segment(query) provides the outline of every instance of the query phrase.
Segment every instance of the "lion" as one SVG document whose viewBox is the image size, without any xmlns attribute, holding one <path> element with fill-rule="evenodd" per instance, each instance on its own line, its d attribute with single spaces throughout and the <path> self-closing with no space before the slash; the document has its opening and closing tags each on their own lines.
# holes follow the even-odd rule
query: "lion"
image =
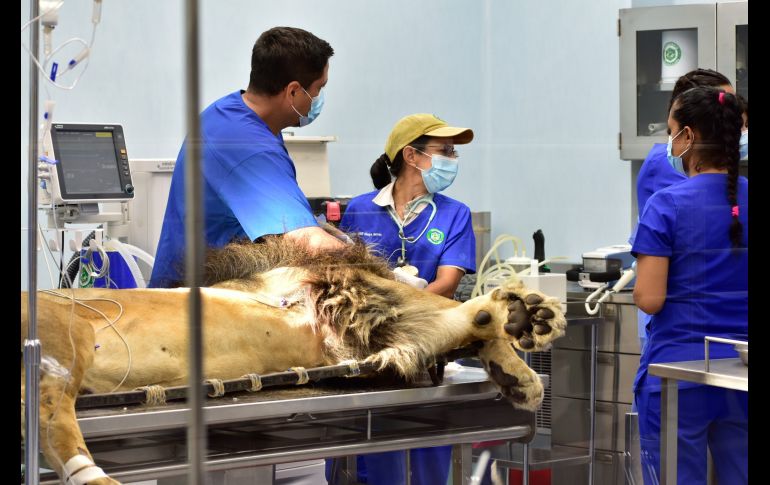
<svg viewBox="0 0 770 485">
<path fill-rule="evenodd" d="M 206 287 L 201 288 L 204 361 L 203 374 L 206 379 L 235 379 L 245 375 L 284 371 L 292 367 L 319 367 L 354 360 L 374 364 L 378 370 L 390 369 L 407 379 L 418 376 L 432 357 L 478 341 L 480 360 L 493 382 L 514 407 L 534 412 L 543 400 L 543 387 L 537 375 L 513 350 L 538 351 L 549 348 L 553 340 L 563 335 L 566 323 L 559 301 L 514 281 L 462 303 L 397 282 L 383 259 L 371 255 L 362 242 L 321 254 L 310 251 L 303 245 L 276 235 L 260 243 L 236 242 L 207 254 Z M 96 485 L 119 484 L 94 464 L 76 420 L 75 402 L 79 394 L 129 391 L 147 385 L 174 386 L 187 385 L 188 322 L 186 313 L 189 288 L 108 290 L 91 288 L 40 291 L 37 302 L 37 317 L 42 359 L 40 382 L 40 446 L 49 465 L 67 483 Z M 27 294 L 22 292 L 22 346 L 27 335 Z M 25 378 L 22 364 L 22 409 Z"/>
</svg>

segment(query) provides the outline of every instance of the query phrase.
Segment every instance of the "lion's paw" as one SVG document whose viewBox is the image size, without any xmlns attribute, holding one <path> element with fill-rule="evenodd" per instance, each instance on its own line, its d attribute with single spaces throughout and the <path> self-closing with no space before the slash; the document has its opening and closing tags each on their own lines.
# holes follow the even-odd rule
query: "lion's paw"
<svg viewBox="0 0 770 485">
<path fill-rule="evenodd" d="M 502 329 L 517 349 L 524 351 L 538 351 L 547 350 L 553 340 L 562 336 L 566 327 L 566 320 L 563 314 L 560 303 L 556 298 L 549 297 L 538 291 L 529 289 L 519 283 L 496 289 L 491 293 L 491 302 L 505 305 L 506 319 Z M 473 322 L 478 325 L 477 321 L 482 314 L 488 312 L 480 311 Z"/>
<path fill-rule="evenodd" d="M 541 405 L 544 393 L 544 389 L 538 375 L 520 358 L 515 353 L 508 342 L 501 340 L 485 342 L 485 347 L 480 351 L 479 356 L 491 380 L 499 387 L 501 392 L 515 407 L 530 411 L 536 411 Z"/>
</svg>

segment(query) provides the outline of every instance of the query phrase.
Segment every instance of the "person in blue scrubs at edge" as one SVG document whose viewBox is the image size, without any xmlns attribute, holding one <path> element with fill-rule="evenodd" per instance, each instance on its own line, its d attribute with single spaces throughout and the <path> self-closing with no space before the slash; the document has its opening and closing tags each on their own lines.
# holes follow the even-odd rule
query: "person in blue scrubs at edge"
<svg viewBox="0 0 770 485">
<path fill-rule="evenodd" d="M 475 242 L 469 206 L 440 193 L 451 185 L 457 173 L 459 158 L 454 146 L 471 142 L 474 133 L 470 129 L 453 127 L 434 115 L 421 113 L 404 117 L 395 124 L 387 140 L 384 153 L 372 165 L 370 172 L 376 190 L 353 198 L 349 203 L 340 223 L 340 229 L 351 235 L 360 237 L 395 268 L 397 277 L 407 275 L 406 281 L 433 293 L 452 298 L 463 275 L 475 273 Z M 357 460 L 358 481 L 372 485 L 397 485 L 406 483 L 406 451 L 396 451 L 359 456 Z M 451 457 L 451 445 L 408 450 L 412 485 L 444 485 L 448 479 Z M 327 462 L 327 479 L 335 484 L 331 464 Z"/>
<path fill-rule="evenodd" d="M 660 472 L 660 379 L 647 373 L 648 365 L 653 363 L 704 360 L 704 336 L 748 340 L 748 180 L 738 174 L 743 120 L 739 103 L 734 95 L 714 87 L 696 87 L 682 93 L 674 100 L 669 114 L 667 156 L 672 166 L 688 178 L 655 193 L 648 200 L 641 216 L 632 250 L 638 260 L 634 299 L 639 308 L 651 315 L 647 347 L 643 351 L 634 385 L 634 398 L 639 417 L 642 470 L 645 484 L 657 483 Z M 748 484 L 748 393 L 680 381 L 679 388 L 677 475 L 679 484 L 707 484 L 707 446 L 711 450 L 719 485 Z M 710 347 L 710 359 L 736 358 L 733 346 L 715 344 Z"/>
<path fill-rule="evenodd" d="M 202 143 L 201 152 L 206 242 L 209 247 L 219 248 L 234 240 L 246 238 L 256 242 L 263 236 L 280 234 L 319 250 L 343 247 L 342 242 L 319 227 L 306 198 L 297 183 L 295 166 L 288 154 L 281 132 L 284 128 L 306 126 L 318 116 L 324 103 L 324 87 L 328 81 L 329 58 L 335 53 L 327 42 L 302 29 L 287 27 L 275 27 L 262 33 L 253 46 L 248 89 L 236 91 L 217 100 L 201 113 L 200 120 Z M 153 270 L 149 287 L 160 288 L 184 285 L 184 225 L 185 213 L 184 178 L 186 150 L 186 142 L 180 150 L 175 167 Z"/>
<path fill-rule="evenodd" d="M 662 189 L 686 179 L 685 175 L 678 172 L 672 167 L 667 158 L 665 143 L 658 143 L 653 145 L 642 165 L 637 177 L 637 213 L 642 214 L 647 201 L 652 194 Z M 669 111 L 674 99 L 683 92 L 696 86 L 708 86 L 717 87 L 730 93 L 734 93 L 733 87 L 727 77 L 716 71 L 709 69 L 696 69 L 681 76 L 676 82 L 670 97 L 667 112 Z M 651 316 L 638 309 L 638 335 L 642 352 L 647 341 L 647 327 Z M 633 244 L 636 231 L 636 226 L 633 233 L 629 239 L 629 244 Z"/>
</svg>

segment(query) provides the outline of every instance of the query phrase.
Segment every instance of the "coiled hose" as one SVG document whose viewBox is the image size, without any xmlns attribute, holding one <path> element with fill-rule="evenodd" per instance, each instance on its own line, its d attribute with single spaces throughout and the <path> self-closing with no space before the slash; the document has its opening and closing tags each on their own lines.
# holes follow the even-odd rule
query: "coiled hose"
<svg viewBox="0 0 770 485">
<path fill-rule="evenodd" d="M 60 277 L 59 284 L 59 288 L 71 288 L 72 282 L 74 282 L 79 270 L 80 265 L 73 264 L 80 259 L 81 252 L 79 250 L 74 252 L 67 264 L 64 272 Z M 83 239 L 82 244 L 82 248 L 86 248 L 90 246 L 90 241 L 95 238 L 95 231 L 91 231 L 86 238 Z"/>
</svg>

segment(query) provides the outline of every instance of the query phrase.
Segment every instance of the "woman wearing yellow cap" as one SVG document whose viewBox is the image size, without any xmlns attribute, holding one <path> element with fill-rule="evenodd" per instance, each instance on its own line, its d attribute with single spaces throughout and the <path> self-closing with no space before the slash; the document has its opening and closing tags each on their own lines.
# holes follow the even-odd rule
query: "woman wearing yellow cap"
<svg viewBox="0 0 770 485">
<path fill-rule="evenodd" d="M 385 152 L 372 165 L 370 172 L 376 190 L 353 198 L 349 203 L 340 224 L 343 231 L 360 237 L 390 262 L 399 278 L 434 293 L 452 298 L 463 275 L 475 272 L 475 243 L 470 210 L 465 204 L 441 194 L 454 181 L 458 167 L 456 145 L 469 143 L 473 138 L 473 130 L 448 126 L 445 122 L 431 114 L 413 114 L 400 119 L 392 129 L 385 146 Z M 406 484 L 406 452 L 396 451 L 359 456 L 357 461 L 358 481 L 372 485 Z M 410 483 L 417 485 L 443 484 L 447 482 L 451 458 L 451 446 L 410 449 Z M 336 483 L 332 472 L 326 471 L 331 484 Z"/>
<path fill-rule="evenodd" d="M 475 239 L 472 227 L 470 209 L 465 204 L 439 193 L 451 185 L 457 173 L 458 157 L 455 145 L 469 143 L 474 137 L 471 129 L 452 127 L 432 114 L 413 114 L 400 119 L 392 129 L 385 146 L 385 153 L 376 160 L 370 170 L 374 185 L 378 190 L 351 199 L 339 227 L 352 235 L 357 235 L 369 244 L 403 274 L 414 275 L 428 283 L 426 290 L 452 298 L 463 274 L 475 272 Z"/>
</svg>

